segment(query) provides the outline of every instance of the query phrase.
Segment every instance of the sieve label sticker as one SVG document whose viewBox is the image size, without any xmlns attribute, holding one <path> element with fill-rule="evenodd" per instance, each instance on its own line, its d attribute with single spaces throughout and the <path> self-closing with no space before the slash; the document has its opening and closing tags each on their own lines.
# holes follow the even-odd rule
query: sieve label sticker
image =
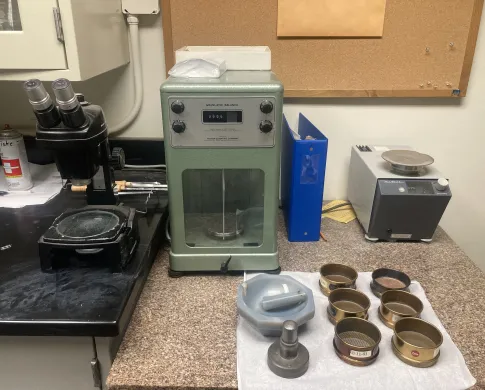
<svg viewBox="0 0 485 390">
<path fill-rule="evenodd" d="M 433 358 L 437 356 L 439 352 L 439 349 L 435 349 L 435 351 L 433 353 Z"/>
<path fill-rule="evenodd" d="M 372 351 L 362 351 L 350 350 L 350 355 L 351 357 L 360 358 L 364 358 L 371 357 L 372 355 Z"/>
<path fill-rule="evenodd" d="M 411 353 L 413 357 L 419 357 L 420 355 L 420 353 L 418 351 L 414 350 L 412 350 Z"/>
</svg>

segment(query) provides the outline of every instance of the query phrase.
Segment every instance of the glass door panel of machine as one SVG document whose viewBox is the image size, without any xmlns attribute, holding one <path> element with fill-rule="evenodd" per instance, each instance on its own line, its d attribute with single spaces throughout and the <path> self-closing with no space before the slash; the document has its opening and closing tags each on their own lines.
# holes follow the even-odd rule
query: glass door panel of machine
<svg viewBox="0 0 485 390">
<path fill-rule="evenodd" d="M 264 172 L 259 169 L 189 169 L 184 171 L 182 175 L 183 189 L 184 215 L 186 244 L 190 247 L 239 247 L 258 246 L 262 245 L 263 239 L 264 209 Z"/>
</svg>

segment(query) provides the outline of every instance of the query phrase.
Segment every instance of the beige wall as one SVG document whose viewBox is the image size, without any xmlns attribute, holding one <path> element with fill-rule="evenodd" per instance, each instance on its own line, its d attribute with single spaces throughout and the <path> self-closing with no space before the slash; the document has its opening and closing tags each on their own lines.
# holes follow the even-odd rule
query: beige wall
<svg viewBox="0 0 485 390">
<path fill-rule="evenodd" d="M 299 112 L 303 113 L 328 135 L 330 142 L 325 189 L 325 199 L 345 198 L 350 148 L 352 144 L 373 143 L 408 144 L 435 157 L 437 167 L 450 179 L 453 197 L 441 224 L 471 258 L 485 270 L 485 182 L 481 177 L 485 169 L 485 27 L 480 33 L 470 85 L 468 97 L 460 100 L 414 99 L 339 99 L 287 100 L 284 110 L 291 124 L 295 123 Z M 160 138 L 162 134 L 158 89 L 165 75 L 162 46 L 162 33 L 159 18 L 154 16 L 141 17 L 141 34 L 145 93 L 142 111 L 138 119 L 124 136 L 135 138 Z M 85 93 L 88 99 L 104 107 L 109 123 L 114 124 L 120 120 L 131 106 L 133 89 L 129 68 L 123 68 L 76 85 L 76 89 Z M 0 87 L 0 122 L 26 126 L 33 123 L 33 117 L 22 93 L 19 83 L 3 83 Z"/>
</svg>

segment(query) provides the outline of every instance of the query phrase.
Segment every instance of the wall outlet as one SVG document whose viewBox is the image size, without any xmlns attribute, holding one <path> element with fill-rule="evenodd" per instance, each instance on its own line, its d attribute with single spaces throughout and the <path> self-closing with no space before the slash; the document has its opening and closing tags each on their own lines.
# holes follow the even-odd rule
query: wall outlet
<svg viewBox="0 0 485 390">
<path fill-rule="evenodd" d="M 136 15 L 151 14 L 158 14 L 160 11 L 159 0 L 122 0 L 122 7 L 123 13 L 128 14 Z"/>
</svg>

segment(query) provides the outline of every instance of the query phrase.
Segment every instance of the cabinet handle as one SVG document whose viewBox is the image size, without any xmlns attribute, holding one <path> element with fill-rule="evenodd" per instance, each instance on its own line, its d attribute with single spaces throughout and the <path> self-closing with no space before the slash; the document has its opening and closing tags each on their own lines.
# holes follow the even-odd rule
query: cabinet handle
<svg viewBox="0 0 485 390">
<path fill-rule="evenodd" d="M 91 368 L 93 376 L 94 387 L 97 388 L 102 389 L 101 374 L 100 364 L 98 359 L 96 357 L 91 360 Z"/>
<path fill-rule="evenodd" d="M 55 25 L 57 37 L 58 41 L 64 43 L 64 38 L 62 22 L 60 11 L 61 10 L 57 7 L 53 7 L 53 12 Z"/>
</svg>

